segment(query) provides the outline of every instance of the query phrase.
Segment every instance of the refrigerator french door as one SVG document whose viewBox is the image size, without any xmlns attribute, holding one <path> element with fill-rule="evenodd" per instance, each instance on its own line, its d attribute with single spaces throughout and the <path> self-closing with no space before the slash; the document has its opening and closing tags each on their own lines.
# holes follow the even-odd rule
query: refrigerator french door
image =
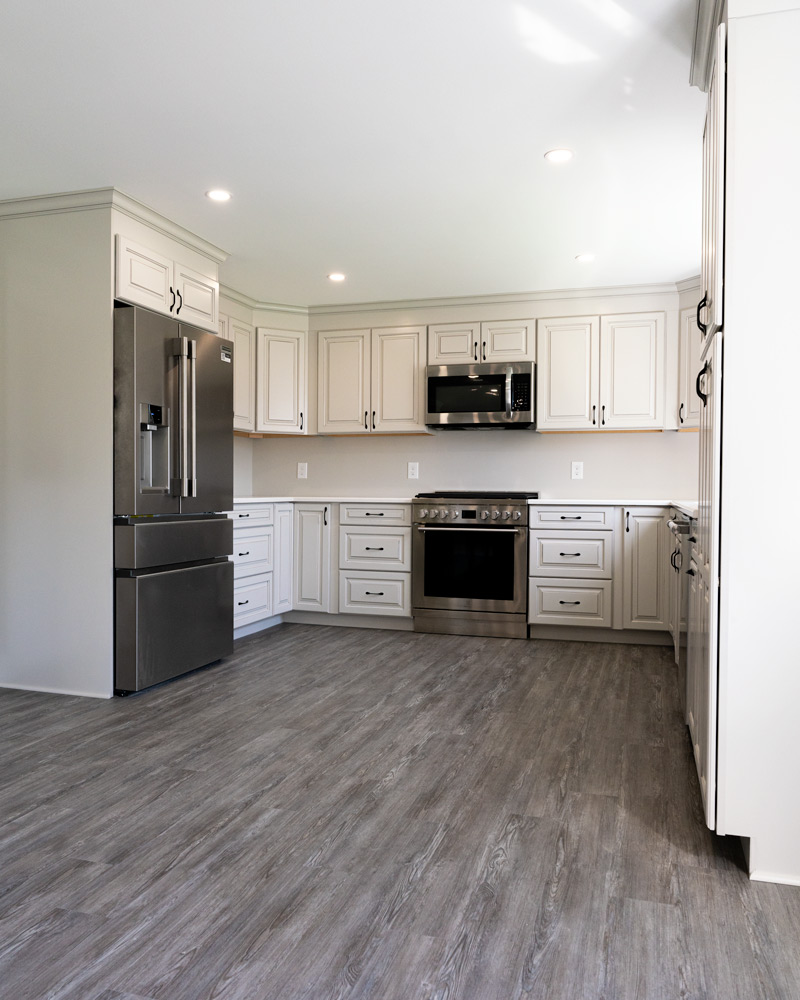
<svg viewBox="0 0 800 1000">
<path fill-rule="evenodd" d="M 115 378 L 114 421 L 115 689 L 119 694 L 137 691 L 228 655 L 232 650 L 233 568 L 227 557 L 232 551 L 232 523 L 222 512 L 232 507 L 233 453 L 233 343 L 140 307 L 116 304 L 114 314 Z"/>
</svg>

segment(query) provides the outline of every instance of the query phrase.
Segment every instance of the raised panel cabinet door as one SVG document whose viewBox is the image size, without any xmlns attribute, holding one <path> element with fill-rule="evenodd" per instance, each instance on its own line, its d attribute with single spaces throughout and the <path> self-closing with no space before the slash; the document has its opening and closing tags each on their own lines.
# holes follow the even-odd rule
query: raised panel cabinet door
<svg viewBox="0 0 800 1000">
<path fill-rule="evenodd" d="M 304 332 L 285 331 L 259 327 L 257 331 L 256 364 L 256 432 L 304 434 L 307 428 L 306 401 L 306 336 Z"/>
<path fill-rule="evenodd" d="M 432 365 L 459 364 L 468 364 L 477 362 L 479 358 L 480 323 L 452 323 L 428 326 L 428 363 Z"/>
<path fill-rule="evenodd" d="M 318 352 L 319 433 L 369 433 L 372 419 L 370 389 L 371 330 L 324 332 L 319 333 Z"/>
<path fill-rule="evenodd" d="M 292 504 L 276 504 L 275 509 L 275 539 L 274 558 L 275 562 L 274 577 L 273 614 L 279 614 L 292 610 L 293 594 L 293 548 L 294 526 L 294 508 Z"/>
<path fill-rule="evenodd" d="M 701 358 L 703 339 L 696 321 L 696 311 L 693 307 L 680 311 L 680 376 L 678 418 L 678 429 L 698 428 L 699 427 L 701 403 L 695 389 L 696 376 L 701 367 Z"/>
<path fill-rule="evenodd" d="M 704 341 L 723 327 L 723 248 L 724 244 L 726 112 L 726 24 L 718 25 L 714 48 L 713 63 L 710 77 L 703 137 L 703 178 L 701 256 L 701 308 L 697 310 L 705 328 Z"/>
<path fill-rule="evenodd" d="M 410 327 L 406 328 L 390 328 L 373 330 L 371 347 L 372 365 L 371 407 L 369 423 L 371 431 L 389 433 L 424 431 L 423 394 L 426 327 Z"/>
<path fill-rule="evenodd" d="M 665 335 L 664 312 L 602 316 L 600 323 L 600 408 L 598 424 L 601 429 L 658 429 L 664 427 L 664 369 Z"/>
<path fill-rule="evenodd" d="M 665 528 L 666 509 L 658 507 L 631 507 L 623 509 L 623 627 L 656 630 L 668 630 L 668 575 L 669 561 L 667 535 Z"/>
<path fill-rule="evenodd" d="M 294 540 L 294 609 L 322 612 L 329 612 L 330 606 L 331 504 L 306 504 L 302 503 L 295 506 Z"/>
<path fill-rule="evenodd" d="M 176 299 L 172 312 L 174 316 L 183 322 L 204 328 L 213 333 L 219 333 L 218 317 L 219 295 L 219 282 L 176 261 L 173 266 L 173 287 Z"/>
<path fill-rule="evenodd" d="M 539 320 L 537 343 L 537 429 L 593 429 L 599 425 L 600 322 L 598 317 L 567 317 Z"/>
<path fill-rule="evenodd" d="M 230 317 L 228 327 L 228 335 L 234 345 L 234 388 L 233 395 L 234 415 L 233 426 L 235 430 L 254 432 L 255 427 L 255 330 L 252 326 Z"/>
<path fill-rule="evenodd" d="M 495 362 L 528 360 L 535 361 L 535 321 L 530 320 L 510 322 L 481 322 L 481 335 L 480 360 L 487 362 Z"/>
<path fill-rule="evenodd" d="M 115 236 L 116 250 L 115 295 L 119 299 L 146 307 L 162 313 L 169 313 L 174 300 L 173 291 L 173 261 L 158 253 L 129 240 L 121 234 Z"/>
</svg>

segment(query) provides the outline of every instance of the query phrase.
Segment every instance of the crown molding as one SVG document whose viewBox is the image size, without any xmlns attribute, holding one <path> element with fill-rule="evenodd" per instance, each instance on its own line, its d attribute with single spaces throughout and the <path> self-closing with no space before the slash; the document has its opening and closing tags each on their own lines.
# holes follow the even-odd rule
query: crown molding
<svg viewBox="0 0 800 1000">
<path fill-rule="evenodd" d="M 701 275 L 695 275 L 676 282 L 676 287 L 678 292 L 681 293 L 694 290 L 699 290 L 701 286 Z"/>
<path fill-rule="evenodd" d="M 257 300 L 224 284 L 220 284 L 220 298 L 224 297 L 253 310 L 266 310 L 306 316 L 310 315 L 308 307 L 268 302 Z"/>
<path fill-rule="evenodd" d="M 696 86 L 702 91 L 707 92 L 712 61 L 713 48 L 716 29 L 723 17 L 725 0 L 697 0 L 696 20 L 689 79 L 690 85 Z"/>
<path fill-rule="evenodd" d="M 141 203 L 113 187 L 58 193 L 0 201 L 0 218 L 19 218 L 100 209 L 114 209 L 219 263 L 223 263 L 230 256 L 227 252 L 168 219 Z"/>
<path fill-rule="evenodd" d="M 490 305 L 504 303 L 528 303 L 535 301 L 570 299 L 582 299 L 612 295 L 636 295 L 674 293 L 678 290 L 675 281 L 651 284 L 546 290 L 542 291 L 456 297 L 431 298 L 415 300 L 402 300 L 310 306 L 308 310 L 309 316 L 401 309 L 428 309 L 445 306 Z"/>
</svg>

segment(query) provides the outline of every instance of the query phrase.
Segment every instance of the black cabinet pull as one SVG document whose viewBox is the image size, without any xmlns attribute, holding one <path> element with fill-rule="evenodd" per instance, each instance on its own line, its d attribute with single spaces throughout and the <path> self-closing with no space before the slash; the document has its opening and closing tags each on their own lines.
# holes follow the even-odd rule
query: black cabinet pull
<svg viewBox="0 0 800 1000">
<path fill-rule="evenodd" d="M 173 298 L 172 299 L 169 311 L 172 312 L 174 308 L 176 300 L 175 292 L 171 286 L 169 290 Z"/>
<path fill-rule="evenodd" d="M 702 334 L 705 337 L 707 333 L 707 325 L 701 321 L 700 316 L 701 311 L 708 303 L 707 293 L 705 293 L 697 305 L 696 318 L 696 323 Z"/>
<path fill-rule="evenodd" d="M 245 600 L 245 601 L 236 602 L 238 606 L 242 606 L 248 604 L 249 604 L 249 600 Z"/>
<path fill-rule="evenodd" d="M 368 422 L 368 413 L 369 412 L 365 411 L 364 424 L 365 429 L 367 430 L 369 429 Z"/>
<path fill-rule="evenodd" d="M 365 591 L 365 595 L 368 596 L 384 596 L 384 592 L 371 592 Z"/>
<path fill-rule="evenodd" d="M 478 345 L 477 341 L 475 342 L 474 343 L 474 361 L 476 361 L 477 363 L 478 357 Z"/>
<path fill-rule="evenodd" d="M 385 516 L 383 512 L 365 512 L 365 516 Z"/>
<path fill-rule="evenodd" d="M 596 426 L 596 410 L 597 408 L 595 403 L 592 407 L 592 424 Z"/>
<path fill-rule="evenodd" d="M 384 551 L 384 547 L 372 547 L 366 546 L 364 551 Z"/>
<path fill-rule="evenodd" d="M 626 529 L 625 527 L 626 532 L 630 532 L 630 525 L 629 521 L 630 517 L 630 512 L 626 510 Z"/>
<path fill-rule="evenodd" d="M 687 571 L 687 575 L 693 576 L 697 574 L 696 573 L 695 570 L 690 567 Z"/>
<path fill-rule="evenodd" d="M 685 405 L 684 403 L 681 403 L 679 409 L 679 421 L 682 425 L 684 423 L 683 412 Z"/>
<path fill-rule="evenodd" d="M 250 553 L 249 549 L 248 551 L 238 553 L 239 557 L 243 557 L 249 555 Z"/>
<path fill-rule="evenodd" d="M 376 411 L 372 411 L 372 429 L 375 430 L 376 428 Z"/>
<path fill-rule="evenodd" d="M 677 554 L 677 550 L 675 550 L 671 553 L 670 560 L 673 569 L 677 569 L 675 562 L 675 558 Z"/>
<path fill-rule="evenodd" d="M 704 407 L 707 405 L 708 395 L 707 393 L 703 393 L 700 387 L 701 381 L 704 375 L 708 372 L 710 372 L 710 366 L 707 360 L 697 376 L 696 383 L 696 394 L 701 400 Z"/>
<path fill-rule="evenodd" d="M 580 605 L 581 601 L 566 601 L 560 600 L 559 603 L 561 605 Z"/>
<path fill-rule="evenodd" d="M 605 426 L 606 421 L 605 420 L 605 411 L 606 407 L 604 403 L 601 408 L 601 422 L 602 426 Z"/>
<path fill-rule="evenodd" d="M 327 506 L 325 506 L 323 512 L 323 523 L 326 527 L 328 523 L 327 518 L 327 510 L 328 510 Z"/>
<path fill-rule="evenodd" d="M 583 516 L 577 515 L 579 516 L 569 516 L 561 515 L 560 518 L 562 520 L 581 520 Z"/>
<path fill-rule="evenodd" d="M 176 311 L 177 316 L 180 312 L 182 308 L 183 303 L 181 293 L 178 291 L 176 291 L 176 294 L 179 300 L 179 303 L 178 307 Z"/>
<path fill-rule="evenodd" d="M 236 515 L 240 518 L 247 518 L 251 517 L 249 513 L 239 513 Z"/>
<path fill-rule="evenodd" d="M 482 359 L 485 363 L 486 359 L 486 343 L 487 342 L 483 341 L 482 346 Z"/>
<path fill-rule="evenodd" d="M 300 416 L 300 429 L 302 432 L 303 428 L 303 414 L 301 411 Z"/>
<path fill-rule="evenodd" d="M 558 554 L 562 557 L 578 557 L 582 554 L 580 552 L 576 553 L 569 553 L 561 552 Z"/>
</svg>

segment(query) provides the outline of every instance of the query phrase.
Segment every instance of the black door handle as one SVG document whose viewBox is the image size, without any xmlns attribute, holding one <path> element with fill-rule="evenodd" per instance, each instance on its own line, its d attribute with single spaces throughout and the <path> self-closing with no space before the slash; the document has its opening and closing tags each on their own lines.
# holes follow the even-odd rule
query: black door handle
<svg viewBox="0 0 800 1000">
<path fill-rule="evenodd" d="M 326 527 L 328 523 L 327 518 L 327 510 L 328 510 L 327 506 L 325 506 L 323 512 L 323 523 Z"/>
<path fill-rule="evenodd" d="M 628 510 L 626 513 L 626 529 L 625 527 L 626 532 L 630 532 L 630 526 L 629 521 L 630 517 L 630 513 Z"/>
<path fill-rule="evenodd" d="M 707 293 L 704 293 L 704 295 L 697 305 L 696 320 L 698 327 L 704 337 L 707 332 L 707 325 L 702 322 L 700 318 L 700 311 L 708 304 Z"/>
<path fill-rule="evenodd" d="M 365 411 L 364 425 L 366 430 L 369 430 L 368 419 L 368 411 Z"/>
<path fill-rule="evenodd" d="M 602 404 L 601 411 L 601 422 L 602 426 L 605 426 L 605 412 L 606 406 Z"/>
<path fill-rule="evenodd" d="M 177 315 L 181 312 L 183 302 L 182 301 L 182 297 L 180 292 L 176 290 L 176 294 L 179 300 L 179 304 L 177 309 L 176 311 L 176 315 Z"/>
<path fill-rule="evenodd" d="M 697 376 L 696 383 L 696 393 L 702 401 L 704 408 L 707 404 L 708 394 L 701 391 L 700 384 L 702 379 L 705 374 L 710 371 L 710 366 L 707 360 Z"/>
<path fill-rule="evenodd" d="M 596 426 L 596 410 L 597 408 L 595 403 L 592 407 L 592 424 Z"/>
<path fill-rule="evenodd" d="M 175 292 L 171 286 L 169 290 L 172 296 L 172 299 L 169 311 L 172 312 L 174 308 L 176 300 L 175 293 Z"/>
<path fill-rule="evenodd" d="M 580 605 L 581 601 L 566 601 L 560 600 L 559 603 L 561 605 Z"/>
<path fill-rule="evenodd" d="M 300 416 L 300 429 L 302 432 L 303 428 L 303 414 L 301 411 Z"/>
<path fill-rule="evenodd" d="M 681 403 L 679 409 L 679 421 L 682 425 L 684 423 L 683 412 L 685 405 L 684 403 Z"/>
<path fill-rule="evenodd" d="M 376 411 L 372 411 L 372 429 L 375 430 L 376 428 Z"/>
<path fill-rule="evenodd" d="M 476 361 L 477 363 L 478 357 L 478 343 L 474 341 L 474 361 Z"/>
<path fill-rule="evenodd" d="M 485 363 L 486 359 L 486 344 L 485 340 L 482 344 L 482 359 Z"/>
</svg>

